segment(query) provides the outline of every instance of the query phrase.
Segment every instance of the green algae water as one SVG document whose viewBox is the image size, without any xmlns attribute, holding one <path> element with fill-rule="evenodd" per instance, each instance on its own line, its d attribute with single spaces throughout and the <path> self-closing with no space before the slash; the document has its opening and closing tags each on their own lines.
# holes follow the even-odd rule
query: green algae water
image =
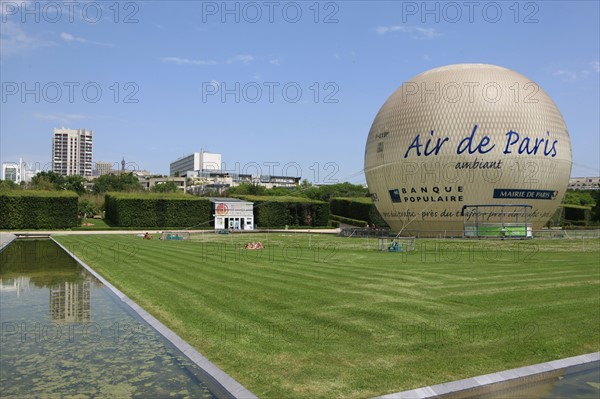
<svg viewBox="0 0 600 399">
<path fill-rule="evenodd" d="M 212 380 L 204 372 L 157 332 L 51 240 L 15 240 L 0 253 L 0 311 L 1 331 L 0 354 L 0 382 L 2 398 L 209 398 L 231 396 L 206 381 Z"/>
</svg>

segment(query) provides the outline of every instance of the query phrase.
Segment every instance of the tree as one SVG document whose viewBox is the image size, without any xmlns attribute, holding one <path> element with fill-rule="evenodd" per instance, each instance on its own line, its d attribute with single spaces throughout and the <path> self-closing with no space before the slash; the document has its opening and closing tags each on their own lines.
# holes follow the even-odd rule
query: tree
<svg viewBox="0 0 600 399">
<path fill-rule="evenodd" d="M 153 186 L 152 188 L 152 192 L 167 193 L 172 192 L 176 192 L 178 191 L 178 187 L 176 183 L 172 181 L 166 181 L 168 182 L 159 183 Z"/>
<path fill-rule="evenodd" d="M 243 183 L 236 187 L 232 187 L 227 190 L 227 195 L 231 195 L 235 194 L 240 195 L 267 195 L 267 189 L 263 186 L 255 184 L 247 183 Z"/>
<path fill-rule="evenodd" d="M 327 201 L 334 197 L 364 197 L 368 196 L 368 189 L 361 185 L 357 185 L 347 182 L 329 185 L 324 185 L 317 187 L 312 187 L 305 190 L 304 192 L 307 197 L 318 200 Z"/>
<path fill-rule="evenodd" d="M 102 194 L 111 191 L 117 192 L 128 191 L 140 191 L 142 189 L 136 176 L 131 173 L 118 174 L 120 175 L 111 174 L 103 175 L 94 180 L 93 192 L 96 194 Z"/>
<path fill-rule="evenodd" d="M 34 176 L 31 181 L 31 188 L 38 190 L 65 190 L 65 178 L 52 170 L 47 172 L 43 171 Z"/>
<path fill-rule="evenodd" d="M 14 182 L 10 180 L 0 180 L 0 191 L 13 190 L 20 189 L 21 187 Z"/>
<path fill-rule="evenodd" d="M 78 213 L 84 218 L 95 215 L 100 213 L 100 207 L 93 201 L 83 198 L 85 199 L 80 199 L 78 202 Z"/>
<path fill-rule="evenodd" d="M 592 190 L 567 190 L 564 198 L 562 202 L 564 204 L 591 206 L 597 203 L 592 194 Z"/>
<path fill-rule="evenodd" d="M 81 175 L 76 175 L 66 176 L 64 186 L 65 190 L 75 191 L 78 195 L 82 195 L 86 192 L 85 185 L 85 180 Z"/>
</svg>

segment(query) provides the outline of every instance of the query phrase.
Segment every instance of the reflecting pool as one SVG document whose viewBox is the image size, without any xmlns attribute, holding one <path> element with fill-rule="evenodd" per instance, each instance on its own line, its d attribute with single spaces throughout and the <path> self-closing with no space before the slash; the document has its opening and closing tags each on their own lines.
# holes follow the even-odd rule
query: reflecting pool
<svg viewBox="0 0 600 399">
<path fill-rule="evenodd" d="M 41 397 L 46 398 L 204 398 L 229 397 L 229 394 L 210 382 L 211 378 L 157 332 L 51 240 L 15 240 L 0 253 L 0 319 L 1 323 L 0 380 L 3 398 Z"/>
</svg>

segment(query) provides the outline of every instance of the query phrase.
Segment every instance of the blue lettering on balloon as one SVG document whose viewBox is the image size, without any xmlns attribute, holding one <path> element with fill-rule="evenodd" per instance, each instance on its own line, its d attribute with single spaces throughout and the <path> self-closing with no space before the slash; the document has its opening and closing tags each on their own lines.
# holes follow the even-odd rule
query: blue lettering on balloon
<svg viewBox="0 0 600 399">
<path fill-rule="evenodd" d="M 450 140 L 448 137 L 442 138 L 444 139 L 437 138 L 434 145 L 432 139 L 433 141 L 434 132 L 432 129 L 429 134 L 433 137 L 426 140 L 424 151 L 423 153 L 426 157 L 432 154 L 438 155 L 439 152 L 444 143 Z M 405 153 L 403 158 L 407 158 L 411 150 L 413 147 L 416 151 L 417 156 L 421 156 L 421 148 L 424 145 L 420 143 L 420 134 L 417 134 L 413 141 Z"/>
<path fill-rule="evenodd" d="M 548 138 L 537 138 L 533 139 L 529 137 L 522 137 L 516 132 L 511 130 L 506 134 L 507 138 L 506 145 L 503 153 L 508 154 L 512 153 L 512 147 L 516 147 L 518 154 L 537 155 L 543 145 L 543 151 L 544 156 L 548 156 L 555 157 L 557 154 L 556 145 L 558 144 L 558 140 L 554 140 L 550 144 L 550 134 L 548 131 L 547 134 Z"/>
<path fill-rule="evenodd" d="M 549 130 L 546 134 L 547 137 L 541 137 L 533 138 L 522 135 L 512 129 L 505 134 L 506 138 L 505 146 L 503 150 L 503 154 L 510 154 L 516 151 L 518 154 L 535 155 L 542 152 L 544 156 L 556 157 L 557 153 L 557 148 L 558 140 L 551 140 Z M 447 137 L 434 137 L 436 133 L 432 129 L 429 133 L 430 137 L 425 142 L 420 133 L 416 135 L 404 154 L 404 158 L 407 158 L 413 150 L 419 158 L 422 154 L 426 157 L 433 155 L 438 155 L 443 147 L 450 139 Z M 486 154 L 493 150 L 496 146 L 489 136 L 485 135 L 480 138 L 475 137 L 479 126 L 475 124 L 470 135 L 462 139 L 455 150 L 458 155 L 465 153 L 472 154 Z"/>
<path fill-rule="evenodd" d="M 511 130 L 506 134 L 507 138 L 507 141 L 506 146 L 503 152 L 505 154 L 510 154 L 511 152 L 509 149 L 509 147 L 515 144 L 519 141 L 519 137 L 520 137 L 518 133 L 512 130 Z"/>
<path fill-rule="evenodd" d="M 457 154 L 462 154 L 465 150 L 470 154 L 477 152 L 481 154 L 484 154 L 492 150 L 495 146 L 495 143 L 487 149 L 485 149 L 491 141 L 489 137 L 485 136 L 480 140 L 478 144 L 474 145 L 474 138 L 478 128 L 478 125 L 474 125 L 474 127 L 470 136 L 464 138 L 459 144 L 457 148 Z"/>
</svg>

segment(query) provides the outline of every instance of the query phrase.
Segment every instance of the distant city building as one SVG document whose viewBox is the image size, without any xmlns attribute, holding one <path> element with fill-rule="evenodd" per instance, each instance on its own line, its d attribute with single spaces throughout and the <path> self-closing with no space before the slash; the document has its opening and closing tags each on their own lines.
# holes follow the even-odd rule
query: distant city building
<svg viewBox="0 0 600 399">
<path fill-rule="evenodd" d="M 57 173 L 63 176 L 80 175 L 85 177 L 92 176 L 93 170 L 92 156 L 93 146 L 93 132 L 83 129 L 73 130 L 64 128 L 58 129 L 54 129 L 54 134 L 52 144 L 52 170 Z"/>
<path fill-rule="evenodd" d="M 188 184 L 188 192 L 199 195 L 213 192 L 223 194 L 226 189 L 230 187 L 235 187 L 241 184 L 255 184 L 269 189 L 278 187 L 283 188 L 294 188 L 300 183 L 301 177 L 285 176 L 272 176 L 266 175 L 254 176 L 250 174 L 240 174 L 227 171 L 216 170 L 214 171 L 201 171 L 187 172 Z"/>
<path fill-rule="evenodd" d="M 4 180 L 11 181 L 18 184 L 21 180 L 21 169 L 19 163 L 8 162 L 2 163 L 2 179 Z"/>
<path fill-rule="evenodd" d="M 201 150 L 201 152 L 196 152 L 178 159 L 170 164 L 170 176 L 186 176 L 189 171 L 200 171 L 221 170 L 221 154 L 211 153 Z"/>
<path fill-rule="evenodd" d="M 100 176 L 112 173 L 113 171 L 113 164 L 109 162 L 96 162 L 95 165 L 95 171 L 94 175 L 96 176 Z"/>
<path fill-rule="evenodd" d="M 600 189 L 600 177 L 577 177 L 573 178 L 570 178 L 568 187 L 569 189 L 590 190 L 596 190 Z"/>
<path fill-rule="evenodd" d="M 261 175 L 256 182 L 254 183 L 265 187 L 268 189 L 279 187 L 286 188 L 294 188 L 300 183 L 301 177 L 283 176 L 275 176 Z"/>
<path fill-rule="evenodd" d="M 32 177 L 41 171 L 38 169 L 30 169 L 27 164 L 21 159 L 19 159 L 19 162 L 6 162 L 2 164 L 2 179 L 12 181 L 18 184 L 22 182 L 27 182 L 31 181 Z"/>
<path fill-rule="evenodd" d="M 179 191 L 185 193 L 187 188 L 186 182 L 188 178 L 182 177 L 140 177 L 138 174 L 138 180 L 140 181 L 140 185 L 146 190 L 151 190 L 154 186 L 162 184 L 169 182 L 172 182 L 176 184 Z"/>
</svg>

